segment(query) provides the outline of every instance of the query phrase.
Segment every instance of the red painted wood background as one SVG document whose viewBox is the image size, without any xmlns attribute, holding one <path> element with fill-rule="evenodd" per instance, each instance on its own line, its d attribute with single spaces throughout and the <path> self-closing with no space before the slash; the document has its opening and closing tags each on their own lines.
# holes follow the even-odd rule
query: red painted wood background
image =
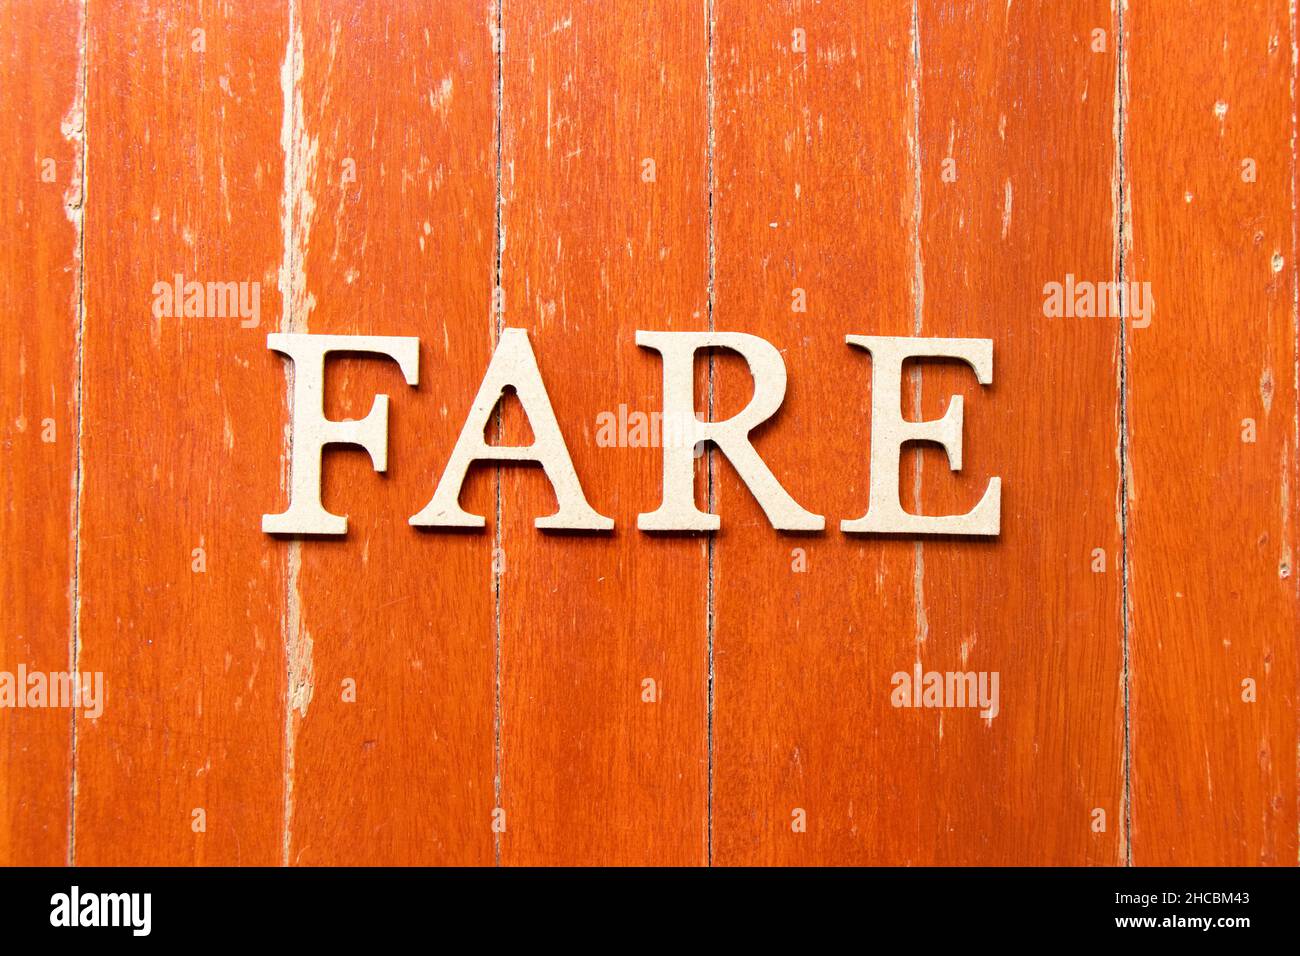
<svg viewBox="0 0 1300 956">
<path fill-rule="evenodd" d="M 5 356 L 0 364 L 0 670 L 102 672 L 104 713 L 0 707 L 0 864 L 1297 864 L 1297 514 L 1296 24 L 1282 0 L 1046 3 L 463 0 L 429 7 L 334 0 L 242 3 L 44 0 L 0 5 L 0 108 L 10 132 L 0 155 L 0 312 Z M 698 496 L 723 518 L 716 535 L 648 535 L 634 525 L 660 496 L 660 449 L 604 446 L 600 416 L 660 407 L 660 359 L 633 342 L 636 329 L 749 331 L 780 348 L 790 377 L 785 406 L 754 443 L 796 500 L 828 520 L 824 534 L 777 534 L 724 456 L 708 449 L 697 464 Z M 612 535 L 553 535 L 533 529 L 555 497 L 541 470 L 485 463 L 472 469 L 461 503 L 489 520 L 483 533 L 428 533 L 406 523 L 430 498 L 502 328 L 526 328 L 589 500 L 617 523 Z M 993 385 L 952 363 L 916 362 L 904 372 L 906 413 L 931 419 L 965 396 L 964 469 L 954 474 L 937 447 L 907 448 L 900 482 L 906 506 L 932 515 L 968 511 L 993 475 L 1003 478 L 1002 533 L 995 539 L 845 536 L 837 526 L 867 507 L 872 361 L 845 334 L 992 338 Z M 346 538 L 293 540 L 262 535 L 259 516 L 286 506 L 289 364 L 265 347 L 268 331 L 419 336 L 420 385 L 410 389 L 391 361 L 339 355 L 327 371 L 327 414 L 360 418 L 380 392 L 391 397 L 389 471 L 352 449 L 325 454 L 324 503 L 351 518 Z M 923 670 L 998 672 L 1000 713 L 892 707 L 892 674 Z M 153 285 L 185 280 L 261 283 L 259 320 L 155 316 Z M 1068 282 L 1135 283 L 1155 306 L 1142 318 L 1045 315 L 1045 286 Z M 718 353 L 697 368 L 698 409 L 719 418 L 739 411 L 751 392 L 742 362 Z M 499 444 L 528 440 L 528 420 L 508 398 L 488 431 Z"/>
</svg>

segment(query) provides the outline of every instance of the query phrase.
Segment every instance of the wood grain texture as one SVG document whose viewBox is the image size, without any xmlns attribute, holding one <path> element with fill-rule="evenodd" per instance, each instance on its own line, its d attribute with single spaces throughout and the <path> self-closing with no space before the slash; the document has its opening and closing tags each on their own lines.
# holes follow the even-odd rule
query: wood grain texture
<svg viewBox="0 0 1300 956">
<path fill-rule="evenodd" d="M 82 451 L 84 473 L 80 552 L 80 670 L 103 672 L 107 698 L 101 719 L 77 718 L 74 858 L 78 864 L 275 864 L 281 859 L 282 737 L 285 682 L 281 641 L 285 569 L 258 529 L 260 508 L 277 499 L 284 387 L 278 360 L 265 349 L 281 256 L 280 71 L 287 25 L 274 5 L 100 3 L 89 5 L 88 164 Z M 153 285 L 180 273 L 186 281 L 261 282 L 263 325 L 243 329 L 239 318 L 155 317 Z M 194 572 L 195 548 L 203 548 L 206 572 Z M 195 832 L 197 809 L 205 811 L 205 831 Z"/>
<path fill-rule="evenodd" d="M 0 154 L 0 230 L 6 238 L 0 257 L 0 323 L 7 352 L 0 369 L 0 608 L 0 671 L 65 671 L 71 668 L 75 547 L 75 477 L 77 458 L 77 343 L 80 302 L 82 142 L 82 19 L 75 3 L 47 2 L 5 8 L 0 14 L 0 110 L 6 118 L 8 145 Z M 72 716 L 67 709 L 15 710 L 0 709 L 0 865 L 56 865 L 68 860 Z"/>
<path fill-rule="evenodd" d="M 1042 4 L 939 0 L 831 4 L 804 0 L 458 0 L 433 6 L 292 0 L 220 5 L 209 0 L 45 0 L 0 6 L 0 107 L 11 133 L 0 155 L 0 315 L 8 355 L 0 369 L 0 668 L 104 673 L 104 715 L 0 707 L 0 864 L 1297 864 L 1300 317 L 1296 257 L 1296 20 L 1282 0 Z M 697 498 L 723 522 L 715 536 L 643 534 L 635 520 L 661 500 L 662 449 L 643 444 L 630 416 L 662 408 L 661 358 L 633 342 L 636 329 L 750 331 L 782 350 L 789 382 L 782 411 L 752 434 L 758 451 L 797 501 L 828 521 L 822 534 L 778 534 L 720 451 L 697 464 Z M 431 497 L 503 328 L 526 328 L 587 498 L 618 523 L 611 534 L 551 534 L 533 527 L 556 503 L 541 469 L 487 463 L 471 469 L 460 503 L 488 520 L 482 532 L 421 531 L 407 522 Z M 867 510 L 873 366 L 845 334 L 992 338 L 994 384 L 949 361 L 907 366 L 902 409 L 930 420 L 964 397 L 963 470 L 954 474 L 937 448 L 908 446 L 899 478 L 903 505 L 932 515 L 968 511 L 994 474 L 1003 478 L 1002 531 L 996 540 L 843 535 L 838 524 Z M 335 355 L 326 373 L 326 415 L 362 418 L 380 393 L 391 398 L 387 473 L 356 448 L 324 455 L 323 502 L 351 522 L 345 539 L 268 537 L 258 521 L 287 506 L 293 365 L 265 346 L 268 331 L 419 336 L 418 388 L 387 358 Z M 892 676 L 923 669 L 999 673 L 999 715 L 891 707 Z M 1152 320 L 1044 314 L 1049 283 L 1149 282 Z M 260 282 L 260 321 L 155 312 L 155 284 Z M 719 352 L 697 362 L 698 414 L 723 419 L 743 409 L 754 388 L 738 356 Z M 530 426 L 509 395 L 486 433 L 496 443 L 526 444 Z"/>
<path fill-rule="evenodd" d="M 1295 289 L 1293 24 L 1286 3 L 1133 5 L 1125 14 L 1127 247 L 1124 270 L 1131 281 L 1149 282 L 1156 306 L 1150 327 L 1131 330 L 1128 338 L 1129 564 L 1134 863 L 1145 864 L 1296 864 L 1296 645 L 1295 504 L 1297 335 Z M 1243 181 L 1243 159 L 1256 161 L 1256 181 Z M 1242 699 L 1247 678 L 1255 682 L 1255 702 Z M 1255 424 L 1254 442 L 1244 441 L 1248 418 Z"/>
<path fill-rule="evenodd" d="M 432 22 L 427 9 L 411 5 L 359 7 L 343 2 L 294 4 L 291 16 L 304 68 L 292 81 L 296 219 L 288 243 L 302 263 L 286 327 L 316 333 L 420 336 L 420 386 L 407 387 L 395 362 L 381 357 L 338 356 L 326 371 L 326 415 L 332 419 L 364 418 L 378 393 L 390 396 L 389 471 L 378 475 L 362 449 L 326 450 L 323 502 L 350 520 L 346 538 L 280 544 L 298 570 L 293 573 L 286 636 L 291 686 L 286 861 L 295 864 L 491 864 L 495 857 L 491 815 L 495 802 L 495 612 L 491 541 L 486 535 L 422 533 L 406 523 L 431 497 L 491 352 L 496 187 L 494 9 L 490 2 L 447 4 Z M 491 514 L 496 507 L 490 472 L 469 481 L 462 500 L 467 508 Z M 344 681 L 354 681 L 355 701 L 346 699 Z"/>
<path fill-rule="evenodd" d="M 1123 863 L 1125 854 L 1121 513 L 1119 507 L 1119 318 L 1045 316 L 1045 287 L 1053 282 L 1111 283 L 1117 272 L 1115 96 L 1117 22 L 1105 0 L 1058 6 L 937 1 L 918 3 L 922 314 L 921 335 L 990 338 L 994 344 L 993 384 L 981 388 L 967 366 L 929 361 L 919 369 L 922 418 L 940 419 L 953 395 L 964 395 L 963 470 L 953 474 L 938 449 L 926 449 L 919 485 L 922 511 L 942 514 L 967 512 L 977 504 L 991 475 L 1002 476 L 1002 532 L 995 540 L 927 539 L 917 548 L 917 592 L 922 611 L 916 655 L 926 669 L 999 673 L 1000 713 L 990 721 L 963 711 L 896 711 L 900 736 L 940 756 L 936 764 L 920 758 L 914 784 L 924 828 L 916 838 L 934 863 L 1067 865 Z"/>
<path fill-rule="evenodd" d="M 662 373 L 657 356 L 634 345 L 635 329 L 699 330 L 708 328 L 706 28 L 701 4 L 672 2 L 547 3 L 504 5 L 502 149 L 504 324 L 528 330 L 574 463 L 592 506 L 617 522 L 610 535 L 565 536 L 536 531 L 533 520 L 554 511 L 555 495 L 539 469 L 507 468 L 501 474 L 502 797 L 508 823 L 500 849 L 505 864 L 701 864 L 706 860 L 707 715 L 706 544 L 703 538 L 646 535 L 636 530 L 636 514 L 658 506 L 662 453 L 658 447 L 598 447 L 598 414 L 660 410 Z M 520 422 L 506 415 L 501 437 L 510 444 L 528 440 Z M 642 702 L 643 680 L 654 679 L 659 702 Z M 654 162 L 654 181 L 644 181 L 646 158 Z"/>
<path fill-rule="evenodd" d="M 788 391 L 778 416 L 754 434 L 754 445 L 797 502 L 827 519 L 828 531 L 818 535 L 777 534 L 722 455 L 713 454 L 717 511 L 721 516 L 714 565 L 714 864 L 870 863 L 888 860 L 901 828 L 915 839 L 916 797 L 905 778 L 917 769 L 899 761 L 902 735 L 888 701 L 889 674 L 910 664 L 915 637 L 914 546 L 910 541 L 850 538 L 838 532 L 838 520 L 861 515 L 867 508 L 870 362 L 843 342 L 847 332 L 906 335 L 914 329 L 915 259 L 911 15 L 907 4 L 761 4 L 717 0 L 713 31 L 716 263 L 714 318 L 718 328 L 762 335 L 784 352 Z M 753 390 L 742 364 L 723 354 L 715 366 L 716 416 L 738 413 Z M 805 31 L 807 53 L 792 50 L 795 29 Z M 795 288 L 807 295 L 807 312 L 793 312 Z M 795 811 L 807 814 L 807 832 L 793 832 Z"/>
<path fill-rule="evenodd" d="M 767 446 L 798 500 L 827 514 L 833 532 L 805 542 L 777 538 L 724 477 L 720 498 L 744 516 L 718 543 L 717 839 L 722 861 L 801 863 L 1117 863 L 1122 820 L 1120 587 L 1117 566 L 1101 577 L 1089 570 L 1094 546 L 1119 560 L 1116 324 L 1051 325 L 1042 316 L 1042 283 L 1072 270 L 1110 279 L 1114 242 L 1111 198 L 1113 57 L 1088 53 L 1086 26 L 1108 22 L 1103 4 L 1064 27 L 1034 10 L 993 10 L 977 4 L 922 3 L 913 24 L 904 7 L 852 17 L 794 3 L 750 20 L 726 1 L 718 4 L 719 325 L 758 314 L 756 330 L 787 348 L 791 391 Z M 917 542 L 839 536 L 838 521 L 865 511 L 870 361 L 842 344 L 845 332 L 991 338 L 995 343 L 994 385 L 980 389 L 967 368 L 925 361 L 909 380 L 924 396 L 921 418 L 941 418 L 952 395 L 965 395 L 964 471 L 953 476 L 939 451 L 928 449 L 922 475 L 905 457 L 903 497 L 926 514 L 961 513 L 974 507 L 992 474 L 1004 477 L 1003 532 L 996 541 L 944 539 Z M 920 663 L 925 670 L 1000 672 L 1003 711 L 989 722 L 970 711 L 901 710 L 890 707 L 891 675 Z M 1069 456 L 1029 436 L 1058 430 L 1075 442 Z M 1090 833 L 1090 810 L 1105 807 L 1113 824 L 1105 836 Z M 792 572 L 791 545 L 807 550 L 807 573 Z M 807 315 L 791 311 L 795 287 L 808 294 Z M 795 28 L 806 31 L 806 56 L 791 49 Z M 807 833 L 791 828 L 796 808 L 807 813 Z M 1073 148 L 1048 152 L 1042 145 L 1067 136 Z M 956 182 L 942 180 L 946 158 L 956 159 Z M 1055 225 L 1064 218 L 1084 225 L 1063 236 Z"/>
</svg>

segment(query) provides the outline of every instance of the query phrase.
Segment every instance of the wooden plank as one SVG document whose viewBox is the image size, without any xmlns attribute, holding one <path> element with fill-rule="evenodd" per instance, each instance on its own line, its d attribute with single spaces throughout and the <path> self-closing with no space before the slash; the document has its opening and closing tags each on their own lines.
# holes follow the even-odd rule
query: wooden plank
<svg viewBox="0 0 1300 956">
<path fill-rule="evenodd" d="M 776 541 L 757 515 L 718 544 L 718 842 L 726 862 L 946 864 L 1119 862 L 1122 836 L 1122 750 L 1116 322 L 1066 324 L 1043 317 L 1043 284 L 1071 272 L 1109 281 L 1112 268 L 1113 55 L 1089 52 L 1089 30 L 1110 23 L 1105 3 L 1068 14 L 967 3 L 920 3 L 914 24 L 904 14 L 865 14 L 857 21 L 796 5 L 761 23 L 733 23 L 734 7 L 722 2 L 718 19 L 719 158 L 720 184 L 718 322 L 731 328 L 734 315 L 759 314 L 759 331 L 789 348 L 791 391 L 768 448 L 798 501 L 828 516 L 828 534 L 808 542 Z M 1004 482 L 1002 532 L 997 540 L 845 538 L 837 524 L 866 510 L 870 360 L 842 344 L 844 332 L 993 339 L 994 382 L 980 388 L 968 367 L 926 361 L 908 375 L 907 413 L 939 419 L 953 395 L 965 396 L 964 469 L 954 475 L 936 447 L 905 461 L 901 483 L 905 506 L 929 514 L 962 513 L 976 505 L 993 474 Z M 893 708 L 892 675 L 924 671 L 999 673 L 999 713 L 986 721 L 975 712 Z M 763 121 L 729 125 L 755 75 L 767 78 L 750 110 Z M 865 417 L 850 429 L 837 419 L 817 435 L 823 408 L 848 406 Z M 791 572 L 790 545 L 806 548 L 808 572 Z M 1070 435 L 1071 454 L 1031 436 Z M 1045 155 L 1040 144 L 1069 136 L 1074 147 Z M 796 26 L 808 37 L 806 57 L 789 49 Z M 808 313 L 790 312 L 795 287 L 807 293 Z M 1106 551 L 1108 572 L 1092 573 L 1092 548 Z M 1093 807 L 1107 811 L 1106 833 L 1091 831 Z M 792 829 L 794 809 L 806 811 L 807 833 Z M 724 478 L 721 497 L 748 504 Z M 1056 224 L 1077 219 L 1085 226 L 1063 235 Z M 758 216 L 756 197 L 780 197 Z M 761 155 L 751 171 L 734 156 Z"/>
<path fill-rule="evenodd" d="M 264 346 L 277 309 L 276 274 L 281 261 L 280 67 L 285 47 L 285 20 L 253 6 L 106 3 L 89 5 L 88 176 L 83 397 L 83 493 L 80 550 L 80 670 L 103 672 L 107 700 L 101 719 L 77 719 L 74 857 L 79 864 L 271 864 L 280 861 L 284 669 L 280 643 L 285 571 L 259 531 L 259 507 L 276 501 L 284 387 L 277 360 Z M 188 282 L 260 282 L 259 319 L 171 317 L 153 287 L 179 274 Z"/>
<path fill-rule="evenodd" d="M 927 669 L 999 673 L 1000 713 L 989 722 L 959 713 L 926 716 L 936 749 L 960 758 L 941 761 L 915 783 L 943 812 L 935 817 L 935 863 L 1115 866 L 1125 860 L 1123 735 L 1122 522 L 1119 507 L 1119 318 L 1050 316 L 1048 283 L 1109 283 L 1115 278 L 1118 216 L 1113 190 L 1117 152 L 1115 137 L 1116 20 L 1106 1 L 1056 8 L 937 2 L 920 4 L 923 335 L 987 338 L 994 341 L 994 382 L 982 389 L 968 368 L 929 363 L 921 384 L 923 418 L 941 418 L 952 395 L 965 395 L 964 468 L 957 477 L 937 450 L 926 450 L 920 483 L 924 508 L 935 513 L 964 513 L 977 503 L 991 474 L 1003 476 L 1002 532 L 996 541 L 927 540 L 918 551 L 925 618 L 923 660 Z"/>
<path fill-rule="evenodd" d="M 1151 324 L 1128 334 L 1129 570 L 1134 862 L 1141 864 L 1294 865 L 1297 859 L 1295 482 L 1296 478 L 1296 350 L 1293 115 L 1294 30 L 1287 4 L 1274 0 L 1246 7 L 1234 3 L 1134 5 L 1124 14 L 1128 93 L 1125 120 L 1129 244 L 1124 262 L 1127 280 L 1149 284 L 1156 305 Z M 1255 182 L 1244 181 L 1246 158 L 1255 161 Z M 1246 679 L 1255 681 L 1255 702 L 1244 700 Z"/>
<path fill-rule="evenodd" d="M 287 862 L 295 864 L 491 864 L 494 859 L 494 598 L 490 537 L 420 532 L 406 523 L 431 497 L 491 351 L 496 187 L 495 133 L 496 66 L 492 43 L 493 5 L 485 1 L 441 6 L 436 17 L 419 5 L 358 8 L 350 2 L 296 5 L 303 70 L 294 83 L 294 129 L 305 213 L 292 238 L 304 268 L 289 324 L 297 332 L 420 336 L 420 386 L 408 388 L 395 362 L 380 358 L 338 357 L 327 372 L 326 415 L 335 419 L 366 417 L 377 393 L 390 396 L 388 471 L 377 475 L 363 450 L 328 450 L 325 459 L 323 503 L 350 520 L 346 539 L 299 542 L 291 598 L 297 623 L 290 622 L 289 833 Z M 495 490 L 489 472 L 470 482 L 462 499 L 466 507 L 495 510 Z"/>
<path fill-rule="evenodd" d="M 612 535 L 561 536 L 537 531 L 533 519 L 554 511 L 555 495 L 539 470 L 508 468 L 502 471 L 500 531 L 505 565 L 501 578 L 503 798 L 508 823 L 501 842 L 502 862 L 512 864 L 699 864 L 706 860 L 707 725 L 706 542 L 700 538 L 648 535 L 636 530 L 636 515 L 659 504 L 661 449 L 597 446 L 599 416 L 627 403 L 629 414 L 660 409 L 662 372 L 657 356 L 634 345 L 635 329 L 707 329 L 707 151 L 706 28 L 702 4 L 658 1 L 568 4 L 547 0 L 532 4 L 504 4 L 503 189 L 505 325 L 527 328 L 578 473 L 593 507 L 617 521 Z M 508 414 L 501 433 L 508 443 L 527 439 Z M 658 703 L 642 702 L 644 679 L 656 681 Z"/>
<path fill-rule="evenodd" d="M 0 477 L 0 595 L 0 671 L 61 672 L 71 669 L 77 424 L 77 352 L 80 297 L 81 188 L 82 175 L 81 16 L 75 4 L 57 2 L 8 6 L 0 16 L 0 110 L 7 119 L 9 145 L 0 155 L 0 227 L 6 240 L 0 253 L 0 315 L 7 356 L 0 368 L 0 401 L 3 405 Z M 55 865 L 67 862 L 69 839 L 72 717 L 68 709 L 4 709 L 0 720 L 0 865 Z"/>
<path fill-rule="evenodd" d="M 915 269 L 910 10 L 906 5 L 757 4 L 715 0 L 713 37 L 716 267 L 714 314 L 716 328 L 760 334 L 784 352 L 789 377 L 785 403 L 775 419 L 754 434 L 754 446 L 798 503 L 827 518 L 827 532 L 805 536 L 777 535 L 723 457 L 713 454 L 717 511 L 721 517 L 715 555 L 713 862 L 724 865 L 883 862 L 914 830 L 918 809 L 906 779 L 889 784 L 887 775 L 911 772 L 896 763 L 899 720 L 888 705 L 889 673 L 909 663 L 917 619 L 913 601 L 913 544 L 900 540 L 859 540 L 839 534 L 838 520 L 861 515 L 867 505 L 870 362 L 843 342 L 846 332 L 905 335 L 913 331 Z M 716 362 L 714 412 L 722 418 L 739 412 L 752 390 L 743 366 L 725 354 Z M 807 312 L 795 312 L 794 289 L 806 294 Z M 799 810 L 806 814 L 807 832 L 793 831 Z M 806 52 L 794 48 L 801 30 Z"/>
</svg>

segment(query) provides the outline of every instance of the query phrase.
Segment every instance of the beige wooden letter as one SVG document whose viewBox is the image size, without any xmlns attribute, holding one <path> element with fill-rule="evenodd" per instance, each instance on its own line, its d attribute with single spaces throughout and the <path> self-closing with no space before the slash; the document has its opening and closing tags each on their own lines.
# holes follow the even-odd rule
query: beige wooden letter
<svg viewBox="0 0 1300 956">
<path fill-rule="evenodd" d="M 484 517 L 467 513 L 459 505 L 459 495 L 469 466 L 476 460 L 489 460 L 540 463 L 552 485 L 559 505 L 555 514 L 535 519 L 536 528 L 548 530 L 611 530 L 614 520 L 596 513 L 585 497 L 550 402 L 525 330 L 508 328 L 503 331 L 446 468 L 429 503 L 408 522 L 413 526 L 474 528 L 486 525 Z M 506 387 L 513 387 L 533 429 L 534 443 L 528 446 L 500 446 L 488 444 L 483 436 L 491 414 Z"/>
<path fill-rule="evenodd" d="M 636 332 L 636 344 L 660 352 L 663 364 L 663 418 L 680 432 L 674 441 L 663 441 L 663 496 L 658 510 L 638 515 L 638 529 L 650 531 L 708 531 L 720 528 L 719 516 L 699 511 L 694 500 L 694 444 L 710 440 L 726 455 L 777 530 L 814 531 L 824 529 L 825 519 L 804 509 L 785 491 L 749 441 L 749 431 L 771 417 L 782 404 L 786 386 L 786 370 L 780 354 L 767 340 L 748 334 L 729 332 Z M 702 422 L 695 417 L 694 358 L 697 351 L 706 348 L 725 348 L 744 356 L 754 382 L 754 396 L 744 410 L 731 418 L 717 422 Z"/>
<path fill-rule="evenodd" d="M 992 477 L 982 499 L 972 511 L 959 515 L 931 516 L 916 515 L 903 511 L 899 495 L 899 471 L 901 447 L 907 441 L 932 441 L 944 447 L 952 471 L 960 471 L 962 462 L 963 396 L 954 396 L 942 419 L 918 422 L 904 421 L 901 411 L 901 369 L 906 358 L 958 358 L 971 366 L 980 385 L 992 383 L 993 347 L 990 339 L 961 339 L 864 336 L 848 335 L 845 340 L 870 352 L 873 364 L 871 421 L 870 494 L 868 511 L 861 519 L 841 521 L 842 532 L 930 534 L 998 535 L 1000 524 L 1000 478 Z"/>
<path fill-rule="evenodd" d="M 294 366 L 293 381 L 290 497 L 289 508 L 281 514 L 263 514 L 262 528 L 265 533 L 345 535 L 348 518 L 328 512 L 320 501 L 322 450 L 328 444 L 358 445 L 369 453 L 376 472 L 386 471 L 387 456 L 388 396 L 379 394 L 365 420 L 332 421 L 324 418 L 324 368 L 326 355 L 331 352 L 368 353 L 386 355 L 397 361 L 407 382 L 414 387 L 418 382 L 419 345 L 416 337 L 330 335 L 275 333 L 267 335 L 267 348 L 291 357 Z"/>
</svg>

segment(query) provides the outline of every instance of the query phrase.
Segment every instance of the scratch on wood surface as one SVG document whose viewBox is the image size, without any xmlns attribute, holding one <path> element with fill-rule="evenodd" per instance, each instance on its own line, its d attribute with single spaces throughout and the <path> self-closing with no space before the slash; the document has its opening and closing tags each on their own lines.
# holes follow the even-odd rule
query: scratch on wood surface
<svg viewBox="0 0 1300 956">
<path fill-rule="evenodd" d="M 76 453 L 70 505 L 73 548 L 70 582 L 70 610 L 69 657 L 71 673 L 80 673 L 78 664 L 81 648 L 81 503 L 84 483 L 82 386 L 83 380 L 83 347 L 86 309 L 85 300 L 84 212 L 87 183 L 86 141 L 87 31 L 86 8 L 83 0 L 79 10 L 78 37 L 78 74 L 75 99 L 61 126 L 62 135 L 76 146 L 73 176 L 64 199 L 65 211 L 75 230 L 74 255 L 77 266 L 74 297 L 76 369 L 73 390 Z M 70 717 L 69 806 L 67 863 L 75 865 L 75 833 L 77 789 L 77 720 L 75 710 Z"/>
<path fill-rule="evenodd" d="M 1008 235 L 1012 217 L 1013 197 L 1012 185 L 1009 178 L 1004 181 L 1004 200 L 1001 227 L 1001 237 L 1004 241 Z"/>
<path fill-rule="evenodd" d="M 307 186 L 315 172 L 317 141 L 306 134 L 301 86 L 304 67 L 303 42 L 297 0 L 291 0 L 288 10 L 289 29 L 281 75 L 283 106 L 281 145 L 284 153 L 282 213 L 282 259 L 278 278 L 282 302 L 281 332 L 305 331 L 314 300 L 306 290 L 305 257 L 315 205 Z M 286 686 L 288 697 L 285 710 L 284 755 L 283 865 L 290 863 L 295 747 L 298 720 L 305 717 L 314 681 L 311 672 L 311 638 L 302 629 L 300 584 L 301 542 L 294 539 L 287 545 L 286 598 L 283 632 L 286 660 Z M 289 488 L 288 462 L 292 460 L 291 437 L 280 484 L 283 491 Z M 286 366 L 287 393 L 292 396 L 293 368 Z"/>
<path fill-rule="evenodd" d="M 920 117 L 921 51 L 918 5 L 913 1 L 910 31 L 912 57 L 911 68 L 911 127 L 909 137 L 909 151 L 913 175 L 912 238 L 914 257 L 913 294 L 914 302 L 913 335 L 922 335 L 925 285 L 923 252 L 921 238 L 922 210 L 922 188 L 920 142 Z M 924 545 L 919 539 L 914 545 L 913 590 L 917 660 L 920 661 L 920 649 L 928 637 L 929 629 L 924 590 Z M 914 456 L 914 506 L 920 509 L 923 461 L 921 453 L 917 451 Z M 914 406 L 919 414 L 922 402 L 922 382 L 919 367 L 911 371 Z"/>
<path fill-rule="evenodd" d="M 1283 443 L 1281 458 L 1280 502 L 1282 511 L 1281 520 L 1281 552 L 1279 562 L 1279 578 L 1286 579 L 1290 577 L 1293 563 L 1293 557 L 1291 537 L 1291 518 L 1292 504 L 1290 471 L 1293 464 L 1292 444 L 1289 440 Z"/>
<path fill-rule="evenodd" d="M 313 643 L 309 633 L 301 631 L 296 642 L 295 654 L 290 661 L 291 670 L 288 692 L 288 712 L 297 711 L 302 718 L 306 716 L 308 707 L 314 694 Z"/>
<path fill-rule="evenodd" d="M 445 122 L 450 108 L 453 92 L 453 80 L 452 76 L 446 76 L 440 83 L 436 90 L 431 89 L 429 95 L 431 107 L 440 114 Z"/>
<path fill-rule="evenodd" d="M 289 5 L 290 27 L 281 74 L 283 101 L 281 144 L 284 153 L 283 192 L 281 204 L 283 253 L 279 276 L 279 287 L 282 298 L 282 331 L 306 331 L 308 317 L 315 304 L 314 298 L 307 291 L 304 263 L 315 206 L 314 199 L 308 187 L 315 175 L 318 146 L 317 139 L 306 134 L 301 85 L 304 67 L 303 41 L 296 0 Z"/>
</svg>

